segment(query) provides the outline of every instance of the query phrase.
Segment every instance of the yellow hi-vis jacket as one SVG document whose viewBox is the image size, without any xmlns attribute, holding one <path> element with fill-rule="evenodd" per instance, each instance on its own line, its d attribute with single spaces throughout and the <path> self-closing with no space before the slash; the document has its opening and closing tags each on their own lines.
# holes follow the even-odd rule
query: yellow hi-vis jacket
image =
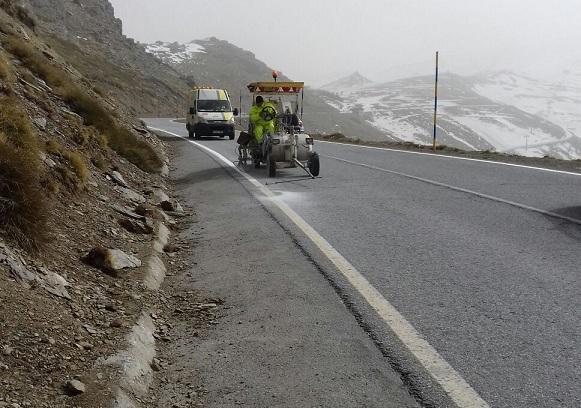
<svg viewBox="0 0 581 408">
<path fill-rule="evenodd" d="M 253 126 L 254 130 L 254 137 L 258 142 L 262 142 L 264 132 L 267 131 L 271 133 L 275 132 L 274 120 L 267 121 L 261 118 L 260 114 L 263 109 L 268 106 L 272 107 L 276 113 L 276 109 L 275 105 L 270 102 L 263 102 L 261 106 L 253 105 L 250 110 L 249 115 L 250 121 Z"/>
</svg>

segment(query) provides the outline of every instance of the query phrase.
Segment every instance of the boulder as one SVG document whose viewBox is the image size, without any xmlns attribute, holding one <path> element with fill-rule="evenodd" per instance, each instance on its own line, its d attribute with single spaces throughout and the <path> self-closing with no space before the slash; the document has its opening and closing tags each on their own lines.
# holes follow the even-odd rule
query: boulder
<svg viewBox="0 0 581 408">
<path fill-rule="evenodd" d="M 124 187 L 119 187 L 114 190 L 118 191 L 124 200 L 132 202 L 138 204 L 147 202 L 144 196 L 131 189 Z"/>
<path fill-rule="evenodd" d="M 128 188 L 129 186 L 126 182 L 121 174 L 117 171 L 112 171 L 109 175 L 114 182 L 122 187 Z"/>
<path fill-rule="evenodd" d="M 35 117 L 34 119 L 33 117 L 33 122 L 39 129 L 44 130 L 46 129 L 47 123 L 47 119 L 43 117 Z"/>
<path fill-rule="evenodd" d="M 37 275 L 27 268 L 23 259 L 0 242 L 0 266 L 5 265 L 10 273 L 10 276 L 23 286 L 29 289 L 31 283 L 37 280 Z"/>
<path fill-rule="evenodd" d="M 111 266 L 116 270 L 120 270 L 128 268 L 135 268 L 140 267 L 142 263 L 139 259 L 132 255 L 127 254 L 119 249 L 110 249 L 109 251 Z"/>
<path fill-rule="evenodd" d="M 132 233 L 137 234 L 151 234 L 154 232 L 154 228 L 152 226 L 145 223 L 130 219 L 119 219 L 118 221 L 119 225 L 123 227 L 126 230 Z"/>
<path fill-rule="evenodd" d="M 74 396 L 82 394 L 86 392 L 86 388 L 85 384 L 78 380 L 69 380 L 65 385 L 65 392 L 70 396 Z"/>
<path fill-rule="evenodd" d="M 173 201 L 169 200 L 165 200 L 167 201 L 163 201 L 159 204 L 161 208 L 165 211 L 169 212 L 173 212 L 176 211 L 176 207 Z"/>
<path fill-rule="evenodd" d="M 48 292 L 56 296 L 66 299 L 72 299 L 67 289 L 70 285 L 65 278 L 58 274 L 50 271 L 45 268 L 40 268 L 38 269 L 41 274 L 38 279 L 40 286 Z"/>
<path fill-rule="evenodd" d="M 139 259 L 132 255 L 127 254 L 119 249 L 112 249 L 98 247 L 94 248 L 82 258 L 83 262 L 113 276 L 118 276 L 120 271 L 124 269 L 140 267 L 142 262 Z"/>
<path fill-rule="evenodd" d="M 67 299 L 72 299 L 67 289 L 70 285 L 63 277 L 42 267 L 38 267 L 36 271 L 27 268 L 22 258 L 14 253 L 0 242 L 0 265 L 6 265 L 12 277 L 24 287 L 29 288 L 35 283 L 48 292 L 56 296 Z"/>
<path fill-rule="evenodd" d="M 150 205 L 143 203 L 138 205 L 135 209 L 135 213 L 143 217 L 155 218 L 156 210 L 155 208 Z"/>
<path fill-rule="evenodd" d="M 135 219 L 141 221 L 145 221 L 145 216 L 133 211 L 130 209 L 126 207 L 117 205 L 112 205 L 111 207 L 116 211 L 119 213 L 124 215 L 130 218 Z M 139 209 L 141 205 L 137 207 Z"/>
<path fill-rule="evenodd" d="M 157 188 L 154 189 L 153 190 L 153 194 L 152 199 L 155 205 L 159 205 L 163 202 L 168 201 L 170 201 L 170 197 L 161 189 Z"/>
</svg>

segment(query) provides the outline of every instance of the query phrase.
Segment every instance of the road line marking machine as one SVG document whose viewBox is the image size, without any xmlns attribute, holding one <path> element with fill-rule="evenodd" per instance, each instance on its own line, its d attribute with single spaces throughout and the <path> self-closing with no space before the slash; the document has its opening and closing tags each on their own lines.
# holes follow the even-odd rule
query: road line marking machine
<svg viewBox="0 0 581 408">
<path fill-rule="evenodd" d="M 238 163 L 246 165 L 249 160 L 259 169 L 262 164 L 266 165 L 269 177 L 276 177 L 277 168 L 293 168 L 300 167 L 313 179 L 319 175 L 320 169 L 319 156 L 313 149 L 314 139 L 305 133 L 302 121 L 304 94 L 304 82 L 278 82 L 276 73 L 273 73 L 274 82 L 254 82 L 248 85 L 248 89 L 252 95 L 253 109 L 258 98 L 264 101 L 259 113 L 261 123 L 268 123 L 263 135 L 256 131 L 254 122 L 250 119 L 247 133 L 242 131 L 237 141 L 238 145 Z"/>
</svg>

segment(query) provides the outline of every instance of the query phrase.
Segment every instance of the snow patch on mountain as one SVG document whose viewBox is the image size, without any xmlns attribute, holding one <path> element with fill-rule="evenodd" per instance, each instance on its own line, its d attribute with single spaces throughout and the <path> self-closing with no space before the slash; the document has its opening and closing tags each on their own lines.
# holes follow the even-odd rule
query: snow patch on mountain
<svg viewBox="0 0 581 408">
<path fill-rule="evenodd" d="M 158 41 L 158 42 L 151 44 L 147 44 L 145 47 L 146 52 L 152 54 L 164 62 L 171 64 L 178 64 L 192 59 L 196 54 L 205 53 L 206 51 L 204 46 L 195 41 L 185 44 L 181 44 L 176 42 L 170 43 Z"/>
<path fill-rule="evenodd" d="M 514 106 L 524 111 L 544 118 L 556 124 L 573 136 L 581 137 L 581 75 L 569 72 L 555 82 L 544 81 L 535 79 L 509 72 L 500 72 L 479 77 L 474 88 L 480 94 L 501 103 Z"/>
</svg>

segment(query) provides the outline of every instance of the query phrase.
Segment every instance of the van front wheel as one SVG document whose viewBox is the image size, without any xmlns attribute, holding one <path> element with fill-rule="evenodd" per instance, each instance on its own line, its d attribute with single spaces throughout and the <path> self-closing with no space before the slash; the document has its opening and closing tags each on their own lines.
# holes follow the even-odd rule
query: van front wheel
<svg viewBox="0 0 581 408">
<path fill-rule="evenodd" d="M 201 135 L 199 129 L 196 129 L 198 128 L 194 126 L 193 129 L 193 136 L 196 140 L 200 140 L 201 139 Z"/>
</svg>

